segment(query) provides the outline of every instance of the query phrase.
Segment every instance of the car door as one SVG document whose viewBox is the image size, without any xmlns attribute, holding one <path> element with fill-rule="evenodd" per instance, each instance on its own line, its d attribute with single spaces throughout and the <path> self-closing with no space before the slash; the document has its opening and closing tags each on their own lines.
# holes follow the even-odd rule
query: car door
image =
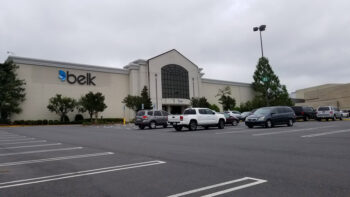
<svg viewBox="0 0 350 197">
<path fill-rule="evenodd" d="M 208 124 L 208 120 L 207 111 L 204 109 L 198 109 L 199 114 L 196 116 L 198 117 L 197 121 L 199 125 L 206 125 Z"/>
<path fill-rule="evenodd" d="M 271 119 L 274 124 L 281 124 L 281 119 L 282 121 L 281 117 L 281 113 L 283 111 L 279 108 L 273 108 L 271 111 Z"/>
<path fill-rule="evenodd" d="M 208 119 L 209 124 L 213 125 L 211 124 L 216 124 L 217 122 L 216 117 L 217 119 L 216 113 L 209 109 L 206 109 L 208 118 Z"/>
<path fill-rule="evenodd" d="M 160 111 L 154 111 L 154 118 L 156 122 L 157 126 L 158 125 L 164 124 L 164 122 L 162 118 L 162 115 Z"/>
<path fill-rule="evenodd" d="M 168 119 L 168 117 L 169 113 L 165 111 L 162 111 L 162 117 L 161 118 L 163 123 L 167 123 Z"/>
</svg>

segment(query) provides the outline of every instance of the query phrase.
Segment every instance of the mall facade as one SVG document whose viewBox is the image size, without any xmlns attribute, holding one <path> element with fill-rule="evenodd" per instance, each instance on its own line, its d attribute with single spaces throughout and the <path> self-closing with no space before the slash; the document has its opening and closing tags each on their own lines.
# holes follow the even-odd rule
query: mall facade
<svg viewBox="0 0 350 197">
<path fill-rule="evenodd" d="M 51 120 L 60 119 L 57 115 L 48 111 L 47 106 L 50 98 L 58 94 L 78 99 L 90 91 L 95 92 L 100 92 L 105 96 L 106 110 L 98 115 L 104 118 L 120 118 L 124 117 L 129 120 L 134 118 L 134 111 L 125 107 L 122 101 L 127 95 L 140 95 L 144 85 L 148 87 L 150 96 L 155 108 L 165 110 L 171 113 L 180 113 L 186 108 L 190 106 L 190 99 L 193 97 L 206 97 L 211 104 L 215 104 L 221 107 L 216 96 L 219 89 L 229 86 L 232 91 L 232 95 L 236 100 L 237 105 L 252 99 L 255 95 L 250 83 L 244 83 L 203 78 L 203 70 L 175 49 L 163 53 L 147 60 L 138 59 L 126 65 L 123 69 L 47 60 L 11 56 L 7 59 L 12 61 L 19 66 L 18 73 L 18 77 L 25 80 L 26 96 L 26 100 L 21 104 L 22 112 L 11 117 L 12 120 L 33 120 L 46 119 Z M 69 114 L 70 120 L 73 120 L 75 115 L 79 112 L 75 111 Z M 84 118 L 88 118 L 88 114 L 84 114 Z"/>
</svg>

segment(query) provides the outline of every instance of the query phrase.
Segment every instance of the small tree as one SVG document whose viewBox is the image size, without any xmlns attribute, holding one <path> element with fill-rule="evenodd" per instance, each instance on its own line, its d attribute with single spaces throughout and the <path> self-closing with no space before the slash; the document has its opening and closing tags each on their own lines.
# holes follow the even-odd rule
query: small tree
<svg viewBox="0 0 350 197">
<path fill-rule="evenodd" d="M 201 98 L 197 97 L 198 98 L 193 97 L 191 100 L 191 106 L 194 107 L 198 107 L 209 108 L 210 104 L 205 97 L 199 97 Z"/>
<path fill-rule="evenodd" d="M 123 103 L 129 108 L 135 111 L 136 112 L 142 109 L 142 104 L 144 105 L 144 109 L 152 109 L 152 103 L 150 98 L 148 94 L 148 90 L 146 86 L 145 85 L 141 93 L 141 96 L 137 96 L 129 95 L 124 98 L 122 102 Z"/>
<path fill-rule="evenodd" d="M 215 104 L 210 104 L 209 109 L 214 110 L 214 111 L 219 112 L 220 110 L 220 108 Z"/>
<path fill-rule="evenodd" d="M 50 112 L 54 112 L 60 116 L 61 123 L 65 121 L 65 118 L 69 112 L 73 112 L 77 104 L 75 100 L 75 99 L 67 97 L 62 97 L 62 95 L 60 94 L 56 94 L 56 96 L 49 99 L 49 103 L 47 107 L 48 108 Z"/>
<path fill-rule="evenodd" d="M 19 68 L 11 61 L 6 61 L 4 64 L 0 64 L 0 122 L 7 122 L 13 113 L 20 113 L 21 111 L 20 105 L 25 99 L 25 90 L 24 86 L 25 84 L 24 80 L 19 80 L 16 71 Z"/>
<path fill-rule="evenodd" d="M 90 92 L 80 98 L 79 102 L 79 106 L 78 108 L 80 112 L 86 112 L 86 110 L 89 114 L 91 122 L 93 119 L 93 115 L 95 115 L 95 120 L 97 119 L 98 115 L 98 113 L 104 111 L 107 107 L 108 106 L 104 103 L 105 97 L 101 94 L 103 93 L 98 92 L 94 94 L 94 93 L 90 91 Z"/>
<path fill-rule="evenodd" d="M 235 99 L 230 96 L 231 94 L 231 88 L 228 86 L 227 86 L 223 89 L 219 89 L 217 94 L 216 97 L 221 97 L 218 99 L 220 104 L 222 105 L 224 111 L 225 110 L 229 110 L 234 108 L 236 104 L 236 103 Z"/>
<path fill-rule="evenodd" d="M 292 105 L 292 102 L 289 96 L 287 91 L 286 86 L 280 84 L 279 78 L 278 77 L 274 72 L 271 67 L 267 58 L 263 57 L 261 57 L 256 67 L 256 71 L 254 73 L 253 77 L 254 81 L 252 84 L 253 88 L 265 102 L 264 101 L 265 106 L 274 105 Z"/>
</svg>

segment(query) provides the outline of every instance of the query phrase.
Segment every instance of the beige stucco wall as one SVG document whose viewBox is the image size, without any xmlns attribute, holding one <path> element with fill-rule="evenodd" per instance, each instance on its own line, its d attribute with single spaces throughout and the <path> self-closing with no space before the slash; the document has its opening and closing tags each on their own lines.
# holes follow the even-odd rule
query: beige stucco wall
<svg viewBox="0 0 350 197">
<path fill-rule="evenodd" d="M 81 70 L 42 66 L 17 64 L 19 65 L 18 73 L 18 77 L 26 80 L 26 100 L 22 103 L 21 107 L 23 111 L 19 114 L 13 116 L 12 120 L 32 120 L 45 119 L 52 120 L 59 119 L 59 116 L 54 113 L 49 112 L 46 106 L 48 105 L 49 99 L 57 94 L 60 94 L 78 99 L 83 95 L 90 91 L 95 92 L 101 92 L 105 97 L 105 104 L 108 106 L 105 111 L 98 115 L 107 118 L 123 118 L 123 105 L 121 102 L 125 96 L 127 96 L 129 92 L 129 78 L 127 74 L 121 74 L 102 72 Z M 96 86 L 90 85 L 69 84 L 67 81 L 62 82 L 58 77 L 58 70 L 70 71 L 68 72 L 78 75 L 86 75 L 87 71 L 93 76 L 97 76 L 94 80 Z M 75 111 L 69 114 L 70 120 L 74 120 L 75 115 L 79 112 Z M 130 114 L 130 110 L 126 109 L 126 118 L 129 118 Z M 88 118 L 88 113 L 84 113 L 84 118 Z"/>
<path fill-rule="evenodd" d="M 244 86 L 225 84 L 224 84 L 203 82 L 202 83 L 201 92 L 201 96 L 203 96 L 207 98 L 208 102 L 212 104 L 216 104 L 220 109 L 222 112 L 222 106 L 223 105 L 219 104 L 218 97 L 216 97 L 217 94 L 219 89 L 222 89 L 228 86 L 231 88 L 232 96 L 236 101 L 236 106 L 240 106 L 240 103 L 246 102 L 253 99 L 254 95 L 254 93 L 253 89 L 249 86 Z"/>
</svg>

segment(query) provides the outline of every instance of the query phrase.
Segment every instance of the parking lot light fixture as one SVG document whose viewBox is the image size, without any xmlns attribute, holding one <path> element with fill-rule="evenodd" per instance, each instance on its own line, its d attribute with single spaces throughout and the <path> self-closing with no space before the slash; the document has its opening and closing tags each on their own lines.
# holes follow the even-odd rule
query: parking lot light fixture
<svg viewBox="0 0 350 197">
<path fill-rule="evenodd" d="M 258 27 L 253 27 L 253 30 L 254 32 L 259 30 L 260 38 L 261 49 L 262 57 L 265 56 L 263 54 L 263 50 L 262 37 L 261 32 L 264 31 L 265 31 L 266 27 L 266 25 L 261 25 Z"/>
</svg>

